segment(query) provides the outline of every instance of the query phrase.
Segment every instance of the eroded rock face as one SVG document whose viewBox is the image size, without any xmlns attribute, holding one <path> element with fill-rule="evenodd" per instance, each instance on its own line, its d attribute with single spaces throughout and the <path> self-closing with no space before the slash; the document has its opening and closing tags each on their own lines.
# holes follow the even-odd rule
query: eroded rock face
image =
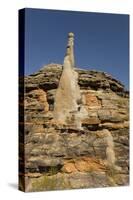
<svg viewBox="0 0 133 200">
<path fill-rule="evenodd" d="M 57 123 L 54 119 L 54 109 L 55 97 L 62 71 L 62 66 L 57 64 L 51 64 L 46 66 L 36 73 L 29 76 L 25 77 L 25 83 L 26 91 L 24 100 L 25 112 L 25 161 L 25 170 L 29 191 L 40 190 L 62 189 L 73 188 L 81 188 L 126 185 L 128 184 L 129 166 L 129 116 L 128 107 L 129 103 L 128 92 L 124 91 L 124 86 L 118 81 L 107 74 L 102 72 L 82 70 L 78 68 L 74 70 L 78 73 L 78 82 L 80 89 L 80 93 L 82 97 L 82 109 L 87 111 L 87 115 L 82 121 L 83 131 L 73 126 L 73 121 L 67 124 Z M 110 159 L 108 146 L 109 147 L 113 146 L 113 156 L 115 155 L 114 161 L 119 170 L 114 171 L 108 168 L 107 161 Z"/>
</svg>

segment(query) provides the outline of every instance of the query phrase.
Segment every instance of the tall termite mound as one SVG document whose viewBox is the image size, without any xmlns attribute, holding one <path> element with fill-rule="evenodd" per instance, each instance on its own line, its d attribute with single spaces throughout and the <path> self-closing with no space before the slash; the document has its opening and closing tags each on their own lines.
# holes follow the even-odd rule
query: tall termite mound
<svg viewBox="0 0 133 200">
<path fill-rule="evenodd" d="M 67 47 L 66 54 L 64 58 L 63 69 L 62 73 L 56 93 L 55 97 L 54 110 L 54 116 L 55 120 L 56 120 L 63 123 L 71 123 L 77 127 L 77 128 L 81 128 L 81 104 L 82 100 L 78 83 L 78 74 L 74 69 L 75 65 L 74 56 L 74 35 L 73 33 L 69 33 L 68 36 L 68 42 Z"/>
</svg>

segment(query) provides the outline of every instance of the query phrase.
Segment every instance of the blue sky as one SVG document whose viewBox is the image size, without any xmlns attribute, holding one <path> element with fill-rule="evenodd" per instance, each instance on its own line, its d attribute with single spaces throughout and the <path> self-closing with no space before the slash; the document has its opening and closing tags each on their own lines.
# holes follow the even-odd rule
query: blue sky
<svg viewBox="0 0 133 200">
<path fill-rule="evenodd" d="M 67 36 L 68 32 L 74 32 L 75 36 L 75 60 L 76 66 L 84 69 L 93 70 L 104 71 L 112 75 L 119 80 L 128 88 L 129 82 L 129 15 L 113 14 L 93 13 L 85 12 L 63 11 L 48 10 L 40 9 L 28 9 L 27 7 L 25 15 L 25 74 L 27 75 L 37 71 L 42 67 L 50 63 L 58 63 L 62 64 L 64 57 L 66 48 L 67 40 Z"/>
</svg>

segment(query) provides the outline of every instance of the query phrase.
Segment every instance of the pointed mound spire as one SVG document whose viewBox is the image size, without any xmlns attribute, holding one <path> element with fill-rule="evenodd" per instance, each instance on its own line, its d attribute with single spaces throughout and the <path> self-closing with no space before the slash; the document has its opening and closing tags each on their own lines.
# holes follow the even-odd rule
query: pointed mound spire
<svg viewBox="0 0 133 200">
<path fill-rule="evenodd" d="M 78 73 L 75 71 L 74 66 L 75 66 L 74 61 L 74 50 L 73 52 L 74 44 L 74 35 L 73 33 L 69 33 L 68 36 L 68 42 L 67 47 L 66 54 L 64 58 L 63 69 L 59 83 L 59 85 L 56 91 L 54 106 L 54 118 L 55 120 L 64 124 L 68 124 L 76 128 L 81 129 L 81 118 L 83 118 L 83 115 L 86 115 L 86 113 L 81 107 L 80 103 L 82 98 L 80 92 L 80 88 L 78 84 Z"/>
<path fill-rule="evenodd" d="M 74 33 L 70 32 L 69 34 L 68 32 L 68 41 L 67 45 L 66 56 L 68 56 L 71 64 L 71 67 L 75 67 L 74 52 Z"/>
</svg>

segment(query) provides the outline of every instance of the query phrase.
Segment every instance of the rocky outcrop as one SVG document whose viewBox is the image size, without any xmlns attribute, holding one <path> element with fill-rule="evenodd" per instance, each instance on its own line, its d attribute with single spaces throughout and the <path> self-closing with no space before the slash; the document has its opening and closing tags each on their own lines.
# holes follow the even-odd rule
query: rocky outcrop
<svg viewBox="0 0 133 200">
<path fill-rule="evenodd" d="M 124 86 L 118 81 L 109 75 L 103 72 L 92 71 L 75 68 L 78 75 L 78 83 L 80 87 L 80 93 L 82 97 L 82 108 L 87 111 L 86 117 L 82 119 L 82 130 L 73 126 L 73 119 L 66 124 L 57 122 L 54 118 L 54 110 L 55 96 L 59 83 L 62 72 L 62 65 L 56 64 L 51 64 L 42 68 L 38 72 L 24 78 L 25 86 L 24 106 L 25 112 L 25 125 L 24 129 L 25 135 L 24 141 L 25 147 L 25 162 L 20 164 L 25 167 L 25 173 L 26 179 L 25 183 L 28 191 L 35 191 L 57 189 L 80 188 L 128 185 L 129 165 L 129 116 L 128 107 L 129 103 L 128 92 L 124 90 Z M 110 159 L 115 163 L 116 169 L 109 167 L 108 163 Z M 20 130 L 20 135 L 24 134 Z"/>
</svg>

